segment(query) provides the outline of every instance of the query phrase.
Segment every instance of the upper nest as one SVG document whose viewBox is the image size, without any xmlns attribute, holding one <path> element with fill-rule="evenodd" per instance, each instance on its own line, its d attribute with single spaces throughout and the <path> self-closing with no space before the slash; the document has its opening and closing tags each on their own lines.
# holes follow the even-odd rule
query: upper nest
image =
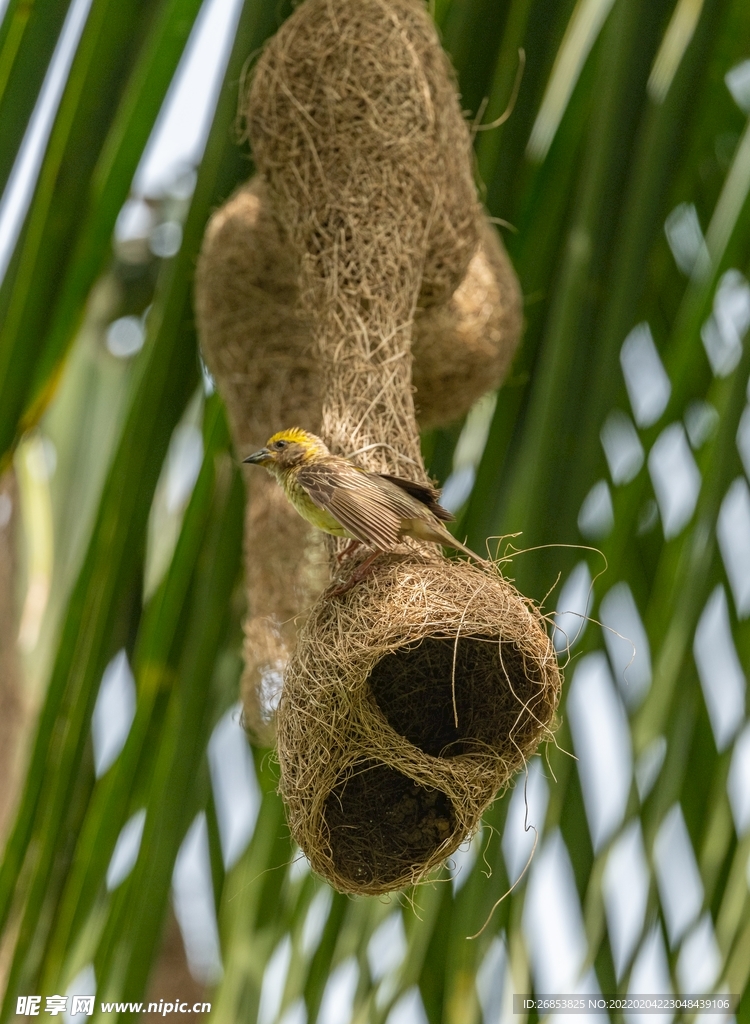
<svg viewBox="0 0 750 1024">
<path fill-rule="evenodd" d="M 264 51 L 253 75 L 244 112 L 254 157 L 278 199 L 297 246 L 315 264 L 314 275 L 334 286 L 358 306 L 380 299 L 376 289 L 382 285 L 398 293 L 401 276 L 408 283 L 416 269 L 421 275 L 420 306 L 446 301 L 462 280 L 477 243 L 478 204 L 472 175 L 471 140 L 459 106 L 453 71 L 440 45 L 434 25 L 420 0 L 306 0 L 281 27 Z"/>
</svg>

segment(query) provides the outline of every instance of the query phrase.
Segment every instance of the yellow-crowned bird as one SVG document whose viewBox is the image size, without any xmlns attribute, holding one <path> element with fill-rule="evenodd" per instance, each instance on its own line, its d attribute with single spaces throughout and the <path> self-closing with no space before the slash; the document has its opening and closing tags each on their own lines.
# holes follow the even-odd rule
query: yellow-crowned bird
<svg viewBox="0 0 750 1024">
<path fill-rule="evenodd" d="M 332 455 L 320 438 L 297 427 L 275 433 L 263 448 L 247 457 L 243 462 L 263 466 L 274 475 L 289 500 L 303 518 L 321 530 L 338 537 L 346 537 L 375 549 L 374 553 L 360 568 L 353 582 L 357 582 L 379 552 L 391 549 L 406 537 L 452 547 L 479 561 L 478 556 L 451 535 L 443 523 L 453 519 L 452 515 L 438 503 L 439 492 L 430 486 L 391 475 L 368 472 L 347 458 Z"/>
</svg>

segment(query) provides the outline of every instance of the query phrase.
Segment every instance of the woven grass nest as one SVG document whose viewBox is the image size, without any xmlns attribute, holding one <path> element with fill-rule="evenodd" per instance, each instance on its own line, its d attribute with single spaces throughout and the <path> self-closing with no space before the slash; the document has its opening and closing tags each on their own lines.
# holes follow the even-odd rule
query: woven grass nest
<svg viewBox="0 0 750 1024">
<path fill-rule="evenodd" d="M 266 433 L 295 424 L 295 375 L 299 370 L 303 426 L 313 425 L 335 454 L 355 454 L 363 468 L 429 482 L 421 458 L 415 402 L 433 386 L 444 423 L 460 415 L 463 396 L 450 394 L 485 326 L 512 339 L 498 360 L 496 343 L 484 349 L 489 388 L 497 365 L 506 366 L 521 327 L 517 284 L 478 203 L 473 179 L 470 135 L 461 111 L 452 71 L 422 0 L 305 0 L 284 23 L 257 62 L 241 108 L 260 179 L 236 198 L 237 224 L 251 205 L 270 261 L 251 259 L 247 293 L 272 329 L 274 303 L 282 309 L 290 338 L 277 331 L 252 361 L 232 358 L 244 346 L 237 289 L 227 291 L 216 241 L 233 220 L 226 215 L 203 251 L 198 309 L 204 348 L 228 403 L 240 456 L 267 439 L 254 435 L 274 412 L 279 418 Z M 279 623 L 287 630 L 276 647 L 261 638 L 262 578 L 269 582 L 269 610 L 275 617 L 316 592 L 309 583 L 310 551 L 303 529 L 285 535 L 275 577 L 269 559 L 260 577 L 247 573 L 254 601 L 246 649 L 255 697 L 263 684 L 258 651 L 282 664 L 297 624 L 296 645 L 286 667 L 276 720 L 280 783 L 293 836 L 318 872 L 342 892 L 380 894 L 417 882 L 478 827 L 482 812 L 552 729 L 561 685 L 554 652 L 540 615 L 490 563 L 448 560 L 434 546 L 407 542 L 377 558 L 373 573 L 339 596 L 325 589 L 307 613 Z M 248 529 L 264 524 L 272 553 L 277 498 L 251 478 Z M 342 543 L 330 541 L 327 551 L 329 574 L 337 582 L 357 570 L 357 557 L 337 561 Z M 419 342 L 431 317 L 433 340 L 442 330 L 448 352 Z M 245 711 L 261 703 L 246 690 Z M 253 520 L 253 487 L 261 498 Z M 239 268 L 241 244 L 231 248 Z"/>
<path fill-rule="evenodd" d="M 319 430 L 321 411 L 319 367 L 312 355 L 312 327 L 300 308 L 298 291 L 299 261 L 277 221 L 262 178 L 257 175 L 239 189 L 210 219 L 196 275 L 196 304 L 204 356 L 226 400 L 237 447 L 260 446 L 294 408 L 295 422 L 307 429 Z M 507 374 L 521 334 L 522 314 L 519 284 L 498 233 L 485 217 L 480 218 L 478 243 L 461 283 L 444 303 L 417 306 L 414 318 L 412 377 L 418 423 L 424 430 L 459 420 L 483 394 L 498 387 Z"/>
<path fill-rule="evenodd" d="M 276 216 L 263 179 L 258 174 L 239 189 L 212 217 L 207 228 L 196 274 L 196 311 L 203 355 L 225 402 L 236 450 L 245 454 L 258 449 L 281 424 L 294 424 L 317 433 L 321 427 L 322 401 L 319 360 L 315 358 L 311 319 L 299 304 L 299 259 Z M 521 305 L 519 284 L 496 230 L 482 216 L 477 247 L 461 283 L 448 301 L 415 310 L 412 373 L 419 424 L 424 428 L 454 422 L 482 395 L 500 384 L 508 370 L 521 333 Z M 245 717 L 256 739 L 266 744 L 274 742 L 269 709 L 296 636 L 295 620 L 325 586 L 327 572 L 319 538 L 299 517 L 270 478 L 258 475 L 252 480 L 245 525 L 245 575 L 249 615 L 245 622 L 245 672 L 242 679 Z"/>
<path fill-rule="evenodd" d="M 541 739 L 550 737 L 561 685 L 556 659 L 538 612 L 501 576 L 469 563 L 406 553 L 383 558 L 375 574 L 340 599 L 321 599 L 308 619 L 285 678 L 278 718 L 278 750 L 281 769 L 281 792 L 288 806 L 290 830 L 316 870 L 341 892 L 381 894 L 417 881 L 454 851 L 477 826 L 481 814 L 536 749 Z"/>
</svg>

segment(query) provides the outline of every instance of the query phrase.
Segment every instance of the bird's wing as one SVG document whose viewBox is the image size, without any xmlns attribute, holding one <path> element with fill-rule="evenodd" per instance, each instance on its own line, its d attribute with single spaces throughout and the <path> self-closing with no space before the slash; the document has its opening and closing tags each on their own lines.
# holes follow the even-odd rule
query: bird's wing
<svg viewBox="0 0 750 1024">
<path fill-rule="evenodd" d="M 297 481 L 306 491 L 313 502 L 320 508 L 328 512 L 355 538 L 384 551 L 399 543 L 403 538 L 401 529 L 403 520 L 425 515 L 425 508 L 400 487 L 377 475 L 362 470 L 343 459 L 332 459 L 303 466 L 298 470 Z"/>
<path fill-rule="evenodd" d="M 439 505 L 440 491 L 434 487 L 399 477 L 386 474 L 380 474 L 381 478 L 390 482 L 405 491 L 428 508 L 437 519 L 447 522 L 454 521 L 455 517 L 446 509 Z"/>
</svg>

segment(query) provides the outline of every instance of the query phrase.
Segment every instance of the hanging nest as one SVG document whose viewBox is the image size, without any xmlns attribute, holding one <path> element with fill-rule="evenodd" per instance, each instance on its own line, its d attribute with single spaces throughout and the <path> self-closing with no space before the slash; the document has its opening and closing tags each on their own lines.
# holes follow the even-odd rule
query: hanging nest
<svg viewBox="0 0 750 1024">
<path fill-rule="evenodd" d="M 447 420 L 454 419 L 472 389 L 459 394 L 462 366 L 486 359 L 483 391 L 492 384 L 492 365 L 506 366 L 515 341 L 498 357 L 501 335 L 519 331 L 518 291 L 496 236 L 483 219 L 472 180 L 471 139 L 460 110 L 453 75 L 431 21 L 420 0 L 305 0 L 269 42 L 257 65 L 242 109 L 261 181 L 231 200 L 240 219 L 251 205 L 263 251 L 250 257 L 244 293 L 220 296 L 228 281 L 219 268 L 248 255 L 248 233 L 227 251 L 219 241 L 232 222 L 225 207 L 201 258 L 203 297 L 198 304 L 204 350 L 227 401 L 241 453 L 267 439 L 252 432 L 318 422 L 317 402 L 297 406 L 292 380 L 322 396 L 318 430 L 335 453 L 356 454 L 363 467 L 428 482 L 420 454 L 413 379 L 423 411 L 431 387 Z M 291 832 L 316 869 L 342 891 L 380 894 L 419 880 L 477 828 L 482 812 L 551 729 L 561 684 L 552 647 L 536 610 L 491 566 L 449 561 L 433 548 L 409 542 L 378 558 L 374 573 L 339 598 L 324 591 L 308 616 L 285 674 L 277 718 L 281 792 L 288 804 Z M 252 519 L 259 486 L 253 476 L 248 528 L 247 566 L 264 546 L 289 546 L 290 573 L 266 605 L 278 623 L 279 608 L 298 608 L 303 586 L 324 563 L 304 541 L 278 540 L 277 507 L 263 504 Z M 251 360 L 240 310 L 257 303 L 264 312 L 283 305 L 288 329 L 268 342 L 254 319 L 249 337 L 263 339 Z M 266 678 L 277 674 L 289 641 L 281 636 L 279 648 L 261 646 Z M 336 563 L 337 542 L 327 544 L 332 575 L 349 575 L 357 559 Z M 264 671 L 256 671 L 248 703 L 261 704 Z M 437 350 L 435 339 L 442 333 L 456 353 Z M 412 372 L 412 336 L 422 369 Z M 266 595 L 250 578 L 258 609 Z M 281 256 L 263 260 L 273 241 Z"/>
<path fill-rule="evenodd" d="M 473 178 L 470 135 L 460 109 L 453 70 L 439 42 L 434 25 L 421 0 L 306 0 L 269 41 L 254 71 L 243 112 L 255 162 L 267 182 L 296 250 L 309 265 L 305 270 L 307 286 L 316 281 L 346 293 L 364 313 L 386 297 L 373 295 L 371 289 L 378 279 L 409 300 L 409 310 L 447 302 L 461 282 L 477 247 L 480 210 Z M 417 290 L 412 297 L 411 278 L 417 273 Z"/>
<path fill-rule="evenodd" d="M 242 454 L 257 450 L 280 424 L 291 423 L 319 433 L 322 413 L 320 367 L 315 355 L 311 318 L 299 301 L 300 260 L 274 210 L 263 179 L 257 175 L 240 189 L 213 215 L 206 230 L 195 280 L 196 313 L 203 356 L 226 403 L 235 449 Z M 416 308 L 413 329 L 413 380 L 418 421 L 423 429 L 451 423 L 463 416 L 480 396 L 503 383 L 523 328 L 519 283 L 496 230 L 481 216 L 478 243 L 462 281 L 446 302 Z M 247 505 L 244 537 L 247 602 L 242 690 L 246 725 L 256 740 L 269 744 L 273 738 L 273 714 L 283 671 L 295 642 L 298 621 L 325 584 L 328 575 L 321 539 L 290 507 L 272 480 L 257 474 L 252 481 L 252 501 Z"/>
<path fill-rule="evenodd" d="M 476 827 L 481 814 L 550 732 L 559 698 L 560 678 L 554 653 L 537 611 L 502 577 L 465 562 L 448 562 L 438 557 L 410 555 L 384 559 L 377 572 L 341 599 L 319 601 L 300 634 L 297 652 L 287 671 L 279 710 L 278 741 L 282 793 L 288 805 L 290 830 L 316 870 L 342 892 L 379 894 L 413 883 L 455 850 Z"/>
<path fill-rule="evenodd" d="M 320 428 L 321 404 L 319 369 L 313 355 L 312 325 L 299 304 L 299 259 L 275 216 L 263 179 L 256 176 L 238 190 L 211 218 L 204 239 L 195 281 L 196 308 L 203 355 L 226 401 L 236 449 L 243 453 L 261 445 L 280 423 L 294 422 L 315 432 Z M 500 237 L 492 225 L 481 216 L 478 243 L 462 281 L 447 301 L 415 309 L 412 345 L 416 414 L 421 430 L 446 425 L 460 419 L 483 394 L 499 387 L 507 374 L 522 332 L 522 308 L 519 284 Z"/>
<path fill-rule="evenodd" d="M 464 415 L 483 394 L 500 386 L 508 373 L 522 330 L 522 310 L 520 288 L 508 256 L 495 228 L 482 216 L 479 225 L 479 242 L 462 281 L 446 303 L 417 308 L 414 317 L 412 345 L 412 380 L 415 390 L 415 410 L 420 428 L 427 429 L 452 423 Z"/>
</svg>

